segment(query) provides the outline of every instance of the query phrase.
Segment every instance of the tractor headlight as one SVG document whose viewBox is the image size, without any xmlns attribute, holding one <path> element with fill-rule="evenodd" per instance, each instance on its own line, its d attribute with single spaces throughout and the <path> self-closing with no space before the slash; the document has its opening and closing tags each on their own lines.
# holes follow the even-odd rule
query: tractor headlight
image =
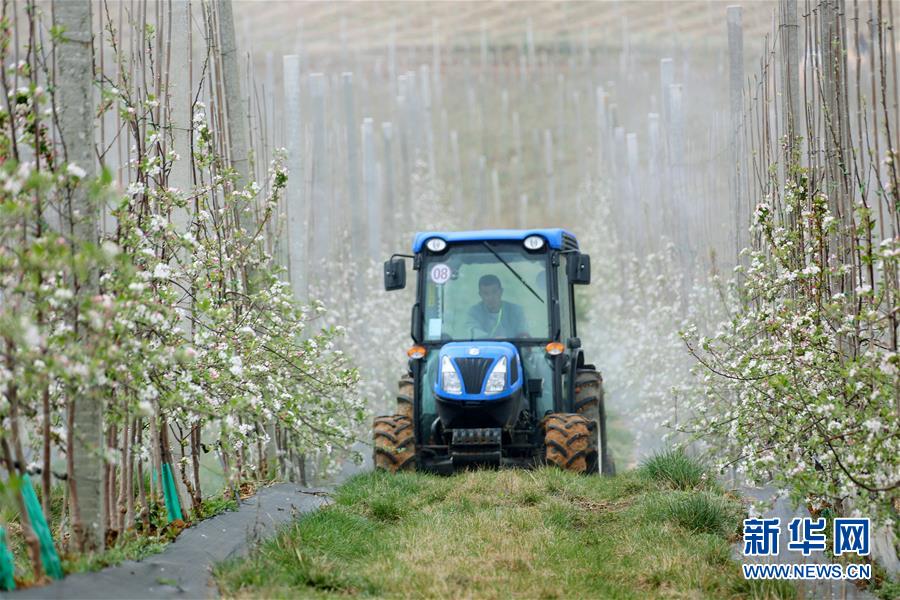
<svg viewBox="0 0 900 600">
<path fill-rule="evenodd" d="M 444 355 L 441 364 L 442 389 L 447 393 L 457 395 L 462 393 L 462 386 L 460 378 L 449 357 Z"/>
<path fill-rule="evenodd" d="M 507 358 L 504 356 L 499 359 L 494 367 L 491 371 L 486 384 L 485 389 L 485 394 L 494 394 L 502 392 L 506 388 L 507 372 Z"/>
<path fill-rule="evenodd" d="M 446 241 L 440 238 L 431 238 L 426 241 L 426 246 L 430 251 L 435 253 L 439 253 L 446 249 L 447 245 Z"/>
<path fill-rule="evenodd" d="M 527 237 L 524 241 L 524 245 L 526 249 L 533 251 L 541 249 L 544 245 L 545 241 L 543 237 L 534 235 Z"/>
</svg>

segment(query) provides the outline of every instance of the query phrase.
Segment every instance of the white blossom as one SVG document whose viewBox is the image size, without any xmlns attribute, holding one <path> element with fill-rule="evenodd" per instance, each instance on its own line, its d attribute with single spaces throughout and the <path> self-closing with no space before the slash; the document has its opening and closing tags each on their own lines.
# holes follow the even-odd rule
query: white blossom
<svg viewBox="0 0 900 600">
<path fill-rule="evenodd" d="M 168 264 L 164 263 L 158 263 L 155 267 L 153 273 L 153 277 L 156 279 L 168 279 L 171 275 L 171 268 Z"/>
<path fill-rule="evenodd" d="M 66 168 L 67 175 L 80 179 L 85 177 L 86 171 L 74 163 L 69 163 Z"/>
</svg>

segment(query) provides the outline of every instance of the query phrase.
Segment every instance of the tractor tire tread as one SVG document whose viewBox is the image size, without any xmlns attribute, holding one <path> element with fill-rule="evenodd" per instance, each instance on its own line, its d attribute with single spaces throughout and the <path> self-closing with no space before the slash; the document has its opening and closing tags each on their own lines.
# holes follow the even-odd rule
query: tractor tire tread
<svg viewBox="0 0 900 600">
<path fill-rule="evenodd" d="M 609 431 L 606 414 L 602 375 L 594 365 L 585 364 L 576 371 L 575 394 L 573 405 L 576 412 L 585 416 L 594 421 L 596 428 L 596 453 L 589 458 L 592 472 L 598 471 L 604 475 L 610 476 L 615 474 L 614 463 L 607 437 Z"/>
<path fill-rule="evenodd" d="M 554 413 L 545 417 L 543 424 L 546 451 L 545 458 L 548 464 L 555 465 L 565 470 L 581 473 L 590 473 L 590 463 L 589 458 L 596 453 L 592 424 L 588 418 L 583 415 L 571 413 Z"/>
<path fill-rule="evenodd" d="M 588 453 L 584 450 L 579 450 L 571 455 L 568 459 L 566 463 L 566 468 L 570 468 L 574 464 L 576 460 L 581 459 L 585 459 L 586 462 Z"/>
<path fill-rule="evenodd" d="M 589 397 L 582 398 L 576 401 L 574 405 L 576 412 L 583 412 L 583 409 L 593 404 L 599 404 L 599 396 L 587 396 Z"/>
<path fill-rule="evenodd" d="M 374 444 L 373 457 L 376 470 L 385 470 L 391 472 L 414 469 L 416 456 L 414 436 L 411 431 L 412 425 L 411 418 L 403 414 L 375 417 L 373 428 L 373 438 Z"/>
<path fill-rule="evenodd" d="M 547 445 L 552 447 L 561 453 L 565 455 L 568 451 L 566 447 L 562 444 L 554 440 L 548 440 Z"/>
<path fill-rule="evenodd" d="M 411 421 L 413 417 L 414 384 L 413 379 L 407 374 L 403 374 L 398 382 L 398 393 L 396 397 L 397 413 L 409 417 Z"/>
<path fill-rule="evenodd" d="M 581 439 L 589 437 L 589 435 L 585 433 L 577 433 L 571 436 L 570 436 L 566 443 L 570 447 Z"/>
<path fill-rule="evenodd" d="M 389 440 L 392 445 L 398 448 L 403 448 L 414 443 L 414 439 L 412 435 L 407 436 L 400 440 L 399 437 L 388 432 L 380 431 L 374 432 L 374 437 L 383 437 Z"/>
<path fill-rule="evenodd" d="M 377 430 L 373 432 L 373 437 L 377 438 L 378 437 L 384 437 L 391 441 L 393 444 L 397 445 L 397 440 L 396 436 L 392 433 L 387 431 L 381 431 Z"/>
</svg>

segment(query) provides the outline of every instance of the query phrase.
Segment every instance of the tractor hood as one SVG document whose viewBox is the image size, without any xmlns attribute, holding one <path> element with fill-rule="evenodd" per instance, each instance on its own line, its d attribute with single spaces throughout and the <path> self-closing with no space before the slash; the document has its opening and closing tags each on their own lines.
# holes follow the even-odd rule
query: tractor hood
<svg viewBox="0 0 900 600">
<path fill-rule="evenodd" d="M 521 390 L 523 382 L 523 374 L 518 352 L 514 345 L 506 342 L 483 342 L 474 341 L 447 343 L 440 350 L 438 358 L 438 375 L 434 384 L 434 394 L 443 400 L 476 401 L 493 401 L 506 399 Z"/>
</svg>

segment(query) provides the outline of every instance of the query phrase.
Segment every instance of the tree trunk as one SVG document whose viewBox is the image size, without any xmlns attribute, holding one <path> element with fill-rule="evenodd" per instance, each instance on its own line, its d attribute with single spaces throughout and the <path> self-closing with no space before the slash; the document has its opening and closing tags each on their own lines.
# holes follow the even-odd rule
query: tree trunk
<svg viewBox="0 0 900 600">
<path fill-rule="evenodd" d="M 104 531 L 104 539 L 113 541 L 116 537 L 116 528 L 117 522 L 115 516 L 116 502 L 115 498 L 116 480 L 116 465 L 104 460 L 103 476 L 104 486 L 104 512 L 106 519 L 106 527 Z M 106 454 L 114 455 L 116 451 L 117 428 L 116 424 L 112 424 L 108 429 L 105 435 L 106 441 Z"/>
<path fill-rule="evenodd" d="M 10 478 L 14 475 L 12 464 L 18 465 L 18 473 L 20 477 L 26 474 L 26 463 L 20 435 L 21 428 L 18 410 L 18 401 L 17 385 L 13 384 L 8 387 L 6 395 L 9 403 L 10 436 L 15 454 L 14 458 L 10 454 L 10 449 L 4 438 L 4 447 L 5 457 Z M 40 554 L 40 542 L 34 530 L 21 493 L 16 491 L 14 494 L 19 512 L 23 537 L 28 550 L 36 578 L 40 578 L 43 572 Z M 6 364 L 10 372 L 15 372 L 11 352 L 12 344 L 11 340 L 6 340 Z"/>
<path fill-rule="evenodd" d="M 28 552 L 35 578 L 39 580 L 43 575 L 43 564 L 41 559 L 40 542 L 33 529 L 29 515 L 21 493 L 14 493 L 16 507 L 19 512 L 23 538 Z M 20 469 L 19 477 L 24 474 L 24 470 Z M 5 446 L 5 451 L 9 452 L 9 447 Z M 13 475 L 12 470 L 9 475 Z"/>
<path fill-rule="evenodd" d="M 142 505 L 140 515 L 144 533 L 149 532 L 150 523 L 149 518 L 150 494 L 145 483 L 143 466 L 144 462 L 139 453 L 137 460 L 137 473 L 138 491 Z M 140 418 L 135 421 L 136 437 L 136 447 L 141 447 L 143 434 L 143 424 Z M 153 479 L 151 467 L 151 481 Z"/>
<path fill-rule="evenodd" d="M 120 457 L 121 457 L 118 496 L 116 504 L 115 522 L 115 526 L 121 535 L 127 528 L 126 516 L 128 511 L 126 496 L 128 493 L 128 466 L 130 462 L 130 439 L 128 423 L 129 423 L 128 415 L 126 410 L 122 425 Z"/>
<path fill-rule="evenodd" d="M 88 196 L 88 183 L 95 176 L 94 111 L 91 0 L 53 0 L 53 24 L 64 31 L 56 44 L 59 132 L 66 162 L 77 165 L 86 173 L 79 183 L 70 189 L 65 219 L 66 233 L 78 241 L 95 243 L 98 238 L 98 211 Z M 102 399 L 93 391 L 71 399 L 73 414 L 73 485 L 81 528 L 80 544 L 85 551 L 102 550 L 104 528 L 102 474 L 104 449 Z M 93 295 L 96 285 L 96 273 L 91 280 L 76 282 L 81 292 Z"/>
<path fill-rule="evenodd" d="M 137 443 L 137 434 L 136 429 L 138 425 L 138 420 L 133 420 L 129 429 L 129 444 L 128 459 L 125 468 L 126 491 L 125 495 L 126 503 L 126 510 L 124 530 L 134 527 L 135 523 L 134 508 L 135 510 L 134 470 L 135 454 L 134 450 L 139 447 Z"/>
<path fill-rule="evenodd" d="M 42 406 L 43 412 L 42 435 L 43 466 L 42 477 L 42 506 L 47 523 L 51 523 L 50 504 L 52 490 L 51 473 L 51 408 L 49 382 L 42 383 Z"/>
<path fill-rule="evenodd" d="M 193 505 L 198 515 L 202 505 L 202 494 L 200 478 L 200 464 L 201 438 L 202 426 L 198 423 L 192 426 L 191 436 L 192 472 L 194 480 L 194 492 Z"/>
</svg>

